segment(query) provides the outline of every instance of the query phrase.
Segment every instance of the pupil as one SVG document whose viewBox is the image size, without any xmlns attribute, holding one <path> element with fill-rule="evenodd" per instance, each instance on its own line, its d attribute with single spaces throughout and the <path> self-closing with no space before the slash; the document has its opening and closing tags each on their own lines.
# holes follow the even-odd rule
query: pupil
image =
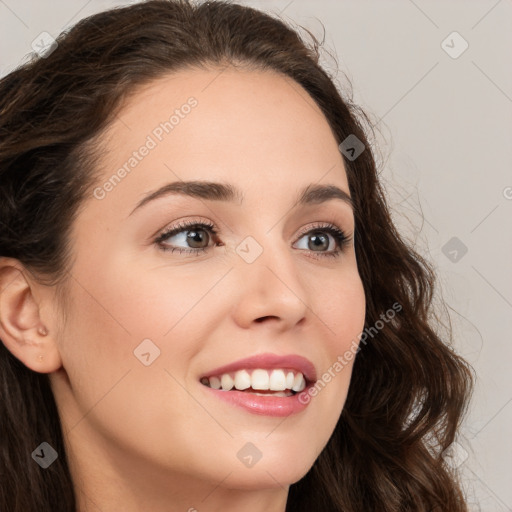
<svg viewBox="0 0 512 512">
<path fill-rule="evenodd" d="M 194 231 L 189 231 L 187 236 L 187 240 L 191 245 L 193 248 L 201 247 L 201 242 L 204 241 L 202 236 L 200 234 L 202 231 L 204 234 L 204 230 L 192 230 Z M 194 244 L 199 244 L 199 246 L 198 246 Z"/>
<path fill-rule="evenodd" d="M 328 242 L 328 237 L 325 237 L 327 236 L 320 234 L 322 235 L 312 235 L 309 241 L 313 241 L 313 243 L 309 243 L 309 249 L 321 246 L 322 244 L 327 246 L 324 248 L 328 248 L 329 240 Z"/>
</svg>

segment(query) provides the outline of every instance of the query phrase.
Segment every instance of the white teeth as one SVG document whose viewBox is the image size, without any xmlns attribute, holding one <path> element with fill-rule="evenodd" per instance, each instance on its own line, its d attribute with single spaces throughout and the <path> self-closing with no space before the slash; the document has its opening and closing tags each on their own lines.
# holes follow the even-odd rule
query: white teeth
<svg viewBox="0 0 512 512">
<path fill-rule="evenodd" d="M 261 369 L 247 370 L 243 369 L 232 373 L 228 373 L 201 379 L 201 382 L 214 389 L 220 389 L 227 391 L 234 389 L 242 391 L 247 390 L 252 393 L 252 390 L 265 390 L 274 391 L 273 396 L 290 396 L 290 393 L 281 395 L 280 391 L 291 391 L 299 392 L 306 388 L 306 382 L 304 377 L 301 372 L 295 372 L 290 370 L 276 369 L 271 370 Z M 264 394 L 254 392 L 254 394 L 262 395 Z"/>
<path fill-rule="evenodd" d="M 234 385 L 235 386 L 237 390 L 244 390 L 250 387 L 251 387 L 251 377 L 249 373 L 245 370 L 241 370 L 236 372 L 235 376 Z"/>
<path fill-rule="evenodd" d="M 234 381 L 233 380 L 229 374 L 223 374 L 221 378 L 221 385 L 223 390 L 228 391 L 232 389 L 234 385 Z"/>
<path fill-rule="evenodd" d="M 286 389 L 286 378 L 283 370 L 276 369 L 271 372 L 269 383 L 269 389 L 275 391 L 281 391 Z"/>
<path fill-rule="evenodd" d="M 267 371 L 262 369 L 257 369 L 252 372 L 251 379 L 251 384 L 253 389 L 258 390 L 269 390 L 269 383 L 270 379 Z"/>
<path fill-rule="evenodd" d="M 210 387 L 214 389 L 220 389 L 221 387 L 221 382 L 219 378 L 217 377 L 210 377 L 209 380 Z"/>
<path fill-rule="evenodd" d="M 303 377 L 302 373 L 299 373 L 295 376 L 293 385 L 291 390 L 298 392 L 302 391 L 305 387 L 305 381 Z"/>
</svg>

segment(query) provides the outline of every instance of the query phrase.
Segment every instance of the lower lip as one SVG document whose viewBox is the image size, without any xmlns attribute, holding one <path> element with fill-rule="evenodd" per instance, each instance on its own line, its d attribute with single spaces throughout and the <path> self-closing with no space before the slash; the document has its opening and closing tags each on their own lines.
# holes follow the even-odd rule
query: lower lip
<svg viewBox="0 0 512 512">
<path fill-rule="evenodd" d="M 227 391 L 217 390 L 201 384 L 200 385 L 206 390 L 218 398 L 236 406 L 240 407 L 251 413 L 255 414 L 268 416 L 283 417 L 298 413 L 304 410 L 310 402 L 307 398 L 301 402 L 300 398 L 308 392 L 309 386 L 299 393 L 288 397 L 264 396 L 257 395 L 247 392 L 231 390 Z"/>
</svg>

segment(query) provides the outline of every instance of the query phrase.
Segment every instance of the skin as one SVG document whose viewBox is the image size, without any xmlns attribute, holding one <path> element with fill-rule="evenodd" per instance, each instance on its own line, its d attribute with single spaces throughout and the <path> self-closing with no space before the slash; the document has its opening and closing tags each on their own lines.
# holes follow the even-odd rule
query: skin
<svg viewBox="0 0 512 512">
<path fill-rule="evenodd" d="M 209 396 L 198 378 L 217 366 L 260 353 L 299 354 L 313 362 L 319 378 L 358 339 L 364 325 L 365 299 L 352 241 L 335 257 L 321 256 L 327 249 L 308 250 L 308 226 L 332 222 L 350 236 L 355 232 L 351 206 L 337 199 L 305 207 L 293 207 L 298 191 L 310 184 L 332 184 L 350 193 L 339 147 L 324 116 L 308 94 L 296 83 L 278 73 L 230 68 L 223 70 L 187 70 L 159 79 L 134 93 L 102 137 L 102 185 L 142 145 L 155 128 L 192 95 L 198 104 L 103 200 L 89 194 L 73 224 L 71 277 L 66 283 L 68 298 L 63 306 L 57 301 L 55 288 L 39 284 L 17 261 L 5 259 L 1 262 L 0 334 L 8 349 L 32 370 L 49 374 L 61 418 L 80 511 L 236 511 L 285 511 L 288 487 L 306 474 L 334 431 L 348 392 L 353 361 L 333 378 L 303 412 L 284 418 L 256 415 Z M 243 191 L 243 203 L 205 200 L 174 194 L 161 197 L 130 213 L 144 196 L 170 182 L 193 179 L 227 182 Z M 208 251 L 197 255 L 165 252 L 153 241 L 159 233 L 184 221 L 213 222 L 219 234 L 205 237 Z M 260 256 L 249 265 L 235 249 L 249 235 L 264 249 Z M 147 338 L 160 349 L 160 356 L 146 367 L 132 353 Z M 250 469 L 240 462 L 236 453 L 249 441 L 262 452 L 262 458 Z M 183 233 L 167 239 L 166 244 L 190 249 Z M 329 234 L 329 251 L 339 248 Z M 36 332 L 42 324 L 49 330 L 46 336 Z"/>
</svg>

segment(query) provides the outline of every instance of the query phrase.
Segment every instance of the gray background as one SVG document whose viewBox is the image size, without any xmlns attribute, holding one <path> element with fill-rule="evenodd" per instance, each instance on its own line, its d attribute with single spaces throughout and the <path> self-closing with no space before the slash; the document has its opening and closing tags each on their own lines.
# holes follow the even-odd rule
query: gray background
<svg viewBox="0 0 512 512">
<path fill-rule="evenodd" d="M 512 38 L 512 4 L 510 0 L 450 1 L 414 0 L 379 1 L 319 0 L 258 0 L 238 2 L 280 14 L 283 19 L 306 27 L 322 40 L 325 25 L 324 65 L 333 72 L 336 68 L 330 52 L 339 61 L 338 85 L 346 91 L 345 73 L 354 85 L 354 100 L 364 108 L 378 129 L 379 165 L 394 217 L 402 232 L 435 267 L 438 274 L 438 291 L 449 307 L 457 350 L 476 368 L 478 380 L 474 398 L 460 438 L 453 451 L 452 464 L 460 468 L 473 511 L 512 511 L 512 445 L 509 434 L 512 423 L 511 350 L 512 312 L 512 138 L 512 68 L 509 63 Z M 22 61 L 42 31 L 55 36 L 81 18 L 123 2 L 100 0 L 0 0 L 0 75 L 4 75 Z M 463 48 L 463 40 L 451 35 L 456 30 L 469 46 L 460 56 L 452 57 Z"/>
</svg>

